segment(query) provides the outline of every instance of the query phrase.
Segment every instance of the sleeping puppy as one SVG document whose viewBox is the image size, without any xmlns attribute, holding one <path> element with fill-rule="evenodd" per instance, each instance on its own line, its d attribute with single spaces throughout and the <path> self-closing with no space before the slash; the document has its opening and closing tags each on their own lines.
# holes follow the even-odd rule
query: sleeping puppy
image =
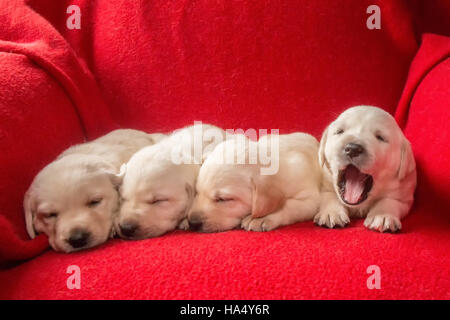
<svg viewBox="0 0 450 320">
<path fill-rule="evenodd" d="M 318 142 L 314 137 L 300 132 L 286 135 L 267 135 L 254 142 L 241 135 L 219 144 L 201 167 L 197 183 L 197 194 L 188 218 L 190 229 L 205 232 L 218 232 L 241 227 L 249 231 L 269 231 L 278 227 L 302 221 L 312 220 L 319 208 L 320 192 L 320 169 L 317 161 Z M 259 156 L 266 148 L 272 160 L 278 160 L 278 170 L 275 174 L 263 175 L 261 169 L 265 167 L 260 160 L 251 162 L 250 157 L 252 150 L 258 150 Z M 230 154 L 238 159 L 246 159 L 240 163 L 233 163 L 224 161 Z M 278 146 L 274 142 L 278 141 Z"/>
<path fill-rule="evenodd" d="M 195 183 L 201 163 L 214 148 L 217 143 L 223 141 L 225 134 L 223 130 L 211 125 L 197 125 L 191 126 L 174 132 L 171 136 L 152 146 L 144 148 L 135 154 L 123 168 L 125 174 L 120 191 L 121 199 L 121 206 L 119 215 L 115 222 L 115 228 L 121 237 L 127 239 L 141 239 L 159 236 L 176 228 L 187 229 L 186 216 L 195 193 Z"/>
<path fill-rule="evenodd" d="M 159 141 L 164 136 L 160 134 L 151 135 L 137 130 L 123 129 L 114 131 L 91 142 L 74 146 L 66 150 L 53 162 L 42 169 L 34 179 L 24 198 L 24 207 L 27 230 L 30 237 L 34 238 L 38 232 L 48 234 L 50 245 L 55 251 L 70 252 L 95 246 L 104 242 L 109 238 L 112 229 L 113 215 L 118 211 L 119 199 L 117 188 L 121 180 L 119 169 L 133 154 L 141 148 Z"/>
<path fill-rule="evenodd" d="M 401 219 L 407 215 L 413 202 L 413 195 L 416 184 L 416 175 L 415 162 L 410 144 L 407 140 L 391 115 L 379 108 L 367 106 L 357 106 L 349 109 L 342 113 L 335 121 L 330 124 L 323 134 L 320 144 L 319 155 L 320 164 L 323 170 L 323 180 L 321 208 L 314 220 L 318 225 L 332 228 L 336 226 L 345 226 L 349 221 L 349 217 L 366 217 L 364 224 L 367 228 L 382 232 L 389 231 L 394 232 L 401 229 Z"/>
</svg>

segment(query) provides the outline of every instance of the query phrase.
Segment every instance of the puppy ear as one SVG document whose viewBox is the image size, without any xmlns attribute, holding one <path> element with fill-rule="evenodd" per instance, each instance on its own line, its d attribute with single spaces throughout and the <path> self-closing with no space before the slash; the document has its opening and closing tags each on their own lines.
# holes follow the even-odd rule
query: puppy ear
<svg viewBox="0 0 450 320">
<path fill-rule="evenodd" d="M 28 234 L 31 239 L 33 239 L 36 237 L 36 233 L 34 227 L 34 215 L 35 215 L 33 207 L 34 207 L 34 201 L 30 190 L 29 190 L 25 193 L 23 205 L 25 214 L 26 229 Z"/>
<path fill-rule="evenodd" d="M 327 161 L 325 155 L 325 147 L 327 139 L 328 131 L 328 126 L 323 133 L 320 141 L 319 150 L 319 164 L 322 168 Z"/>
<path fill-rule="evenodd" d="M 399 167 L 397 171 L 397 176 L 399 180 L 403 180 L 407 175 L 415 169 L 415 161 L 411 146 L 409 142 L 406 138 L 404 138 L 402 144 L 401 149 L 400 162 Z"/>
<path fill-rule="evenodd" d="M 122 182 L 127 170 L 127 164 L 125 163 L 123 164 L 122 164 L 120 168 L 119 173 L 113 173 L 115 172 L 110 173 L 112 174 L 113 184 L 117 186 L 118 186 L 123 183 Z"/>
<path fill-rule="evenodd" d="M 113 185 L 117 187 L 121 185 L 122 182 L 126 172 L 127 167 L 125 162 L 120 168 L 118 173 L 117 169 L 111 164 L 107 162 L 97 162 L 99 163 L 90 164 L 88 168 L 88 170 L 94 171 L 98 171 L 97 170 L 106 174 L 109 176 L 113 184 Z"/>
<path fill-rule="evenodd" d="M 265 176 L 257 181 L 253 181 L 252 198 L 252 211 L 251 215 L 255 218 L 262 217 L 274 212 L 281 208 L 285 202 L 285 198 L 283 193 L 279 190 L 273 187 L 272 180 L 273 180 L 272 176 Z"/>
</svg>

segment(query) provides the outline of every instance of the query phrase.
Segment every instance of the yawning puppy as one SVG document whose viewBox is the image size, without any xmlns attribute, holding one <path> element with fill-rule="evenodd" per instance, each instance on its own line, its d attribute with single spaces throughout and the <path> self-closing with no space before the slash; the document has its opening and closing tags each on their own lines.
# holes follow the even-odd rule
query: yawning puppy
<svg viewBox="0 0 450 320">
<path fill-rule="evenodd" d="M 141 239 L 159 236 L 178 227 L 186 230 L 188 226 L 185 219 L 195 193 L 195 183 L 200 166 L 205 158 L 218 142 L 222 142 L 226 134 L 223 130 L 211 125 L 200 125 L 185 128 L 175 132 L 169 137 L 157 144 L 143 149 L 136 153 L 124 167 L 125 174 L 120 191 L 122 202 L 120 212 L 115 224 L 116 232 L 122 237 L 128 239 Z"/>
<path fill-rule="evenodd" d="M 323 179 L 321 208 L 314 220 L 317 224 L 328 227 L 343 226 L 349 222 L 349 217 L 366 217 L 364 224 L 368 228 L 382 232 L 387 231 L 396 231 L 401 229 L 401 220 L 409 211 L 413 201 L 413 195 L 416 184 L 416 174 L 414 157 L 409 143 L 391 115 L 379 108 L 367 106 L 358 106 L 349 109 L 342 113 L 335 121 L 330 124 L 323 134 L 320 144 L 319 155 L 320 164 L 323 170 Z"/>
<path fill-rule="evenodd" d="M 110 235 L 112 229 L 113 215 L 118 211 L 119 199 L 117 187 L 120 182 L 119 168 L 125 162 L 137 151 L 160 140 L 163 135 L 159 134 L 150 135 L 140 131 L 123 129 L 114 131 L 91 142 L 71 147 L 38 173 L 25 195 L 24 206 L 27 230 L 31 238 L 41 232 L 48 235 L 51 247 L 56 251 L 69 252 L 92 247 L 106 241 Z"/>
<path fill-rule="evenodd" d="M 227 230 L 242 226 L 245 230 L 260 231 L 269 231 L 281 226 L 312 219 L 318 210 L 320 197 L 320 169 L 317 161 L 318 142 L 314 137 L 301 133 L 276 136 L 268 135 L 261 138 L 256 142 L 250 140 L 241 135 L 219 144 L 201 167 L 197 183 L 197 195 L 188 218 L 191 229 L 206 232 L 215 232 Z M 278 170 L 275 174 L 263 175 L 261 169 L 267 167 L 267 162 L 263 164 L 260 157 L 264 153 L 273 161 L 278 161 Z M 252 153 L 258 155 L 258 159 L 252 159 Z M 236 162 L 225 161 L 230 158 Z"/>
</svg>

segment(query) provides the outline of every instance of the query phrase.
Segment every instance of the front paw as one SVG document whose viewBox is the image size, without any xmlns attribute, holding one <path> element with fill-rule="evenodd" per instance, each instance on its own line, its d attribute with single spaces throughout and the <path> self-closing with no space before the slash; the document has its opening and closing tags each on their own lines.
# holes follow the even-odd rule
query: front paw
<svg viewBox="0 0 450 320">
<path fill-rule="evenodd" d="M 345 210 L 332 210 L 328 211 L 320 211 L 314 218 L 314 223 L 320 226 L 325 227 L 331 228 L 338 227 L 345 227 L 350 221 L 350 220 Z"/>
<path fill-rule="evenodd" d="M 270 231 L 280 226 L 276 221 L 276 220 L 271 217 L 254 218 L 250 215 L 243 219 L 242 224 L 241 222 L 241 227 L 247 231 L 255 231 L 259 232 L 266 231 Z"/>
<path fill-rule="evenodd" d="M 177 227 L 179 229 L 184 230 L 188 230 L 189 228 L 189 224 L 187 218 L 183 218 L 185 219 L 181 220 Z"/>
<path fill-rule="evenodd" d="M 379 214 L 377 215 L 369 216 L 365 219 L 364 224 L 364 226 L 372 230 L 378 231 L 381 232 L 396 232 L 400 230 L 402 226 L 400 220 L 397 218 L 391 215 L 387 214 Z"/>
</svg>

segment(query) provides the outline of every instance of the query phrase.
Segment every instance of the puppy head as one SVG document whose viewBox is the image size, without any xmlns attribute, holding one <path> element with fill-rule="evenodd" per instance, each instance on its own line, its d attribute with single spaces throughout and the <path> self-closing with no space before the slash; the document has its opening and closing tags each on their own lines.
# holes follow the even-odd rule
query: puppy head
<svg viewBox="0 0 450 320">
<path fill-rule="evenodd" d="M 121 201 L 121 206 L 119 214 L 115 222 L 115 231 L 124 239 L 141 239 L 158 236 L 175 229 L 182 219 L 186 217 L 194 196 L 194 185 L 199 166 L 194 164 L 174 164 L 170 159 L 163 156 L 159 153 L 161 146 L 155 145 L 143 149 L 134 155 L 127 164 L 124 179 L 120 189 Z"/>
<path fill-rule="evenodd" d="M 251 213 L 251 201 L 252 193 L 250 177 L 246 177 L 233 170 L 232 165 L 209 165 L 206 161 L 200 170 L 199 177 L 197 183 L 197 193 L 192 207 L 188 217 L 189 225 L 191 230 L 205 232 L 216 232 L 233 229 L 239 226 L 242 219 L 246 216 Z"/>
<path fill-rule="evenodd" d="M 69 155 L 55 161 L 44 168 L 36 177 L 26 193 L 24 200 L 24 206 L 27 230 L 31 238 L 35 238 L 36 232 L 48 234 L 50 245 L 54 250 L 64 252 L 71 252 L 96 246 L 104 242 L 109 238 L 112 228 L 113 216 L 118 208 L 118 193 L 117 188 L 121 178 L 115 171 L 114 167 L 95 156 L 83 155 Z"/>
<path fill-rule="evenodd" d="M 229 140 L 218 145 L 207 159 L 200 169 L 196 187 L 197 191 L 193 204 L 188 216 L 190 229 L 203 232 L 216 232 L 228 230 L 239 227 L 243 218 L 249 215 L 260 217 L 272 212 L 281 204 L 282 199 L 270 189 L 272 176 L 259 177 L 259 166 L 246 164 L 226 164 L 222 162 L 227 147 L 238 155 L 238 151 L 234 149 L 243 141 Z"/>
<path fill-rule="evenodd" d="M 331 173 L 334 188 L 340 200 L 347 206 L 357 206 L 381 192 L 388 182 L 401 180 L 416 167 L 410 145 L 393 118 L 390 114 L 379 108 L 367 106 L 358 106 L 349 109 L 342 113 L 335 121 L 330 124 L 323 134 L 320 144 L 319 153 L 320 166 Z"/>
</svg>

